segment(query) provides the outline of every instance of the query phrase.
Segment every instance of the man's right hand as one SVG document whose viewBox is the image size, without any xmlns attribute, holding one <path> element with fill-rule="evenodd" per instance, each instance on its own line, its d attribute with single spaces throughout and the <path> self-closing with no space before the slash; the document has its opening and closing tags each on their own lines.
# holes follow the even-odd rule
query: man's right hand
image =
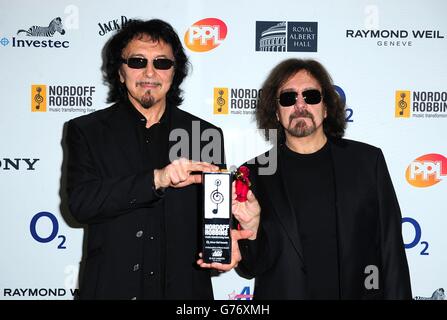
<svg viewBox="0 0 447 320">
<path fill-rule="evenodd" d="M 187 186 L 194 183 L 202 183 L 202 176 L 199 172 L 216 172 L 220 169 L 215 165 L 205 162 L 198 162 L 182 158 L 178 159 L 180 160 L 175 160 L 165 167 L 161 169 L 154 169 L 154 183 L 156 189 L 170 187 L 179 188 Z"/>
<path fill-rule="evenodd" d="M 247 196 L 247 200 L 243 202 L 236 200 L 237 197 L 235 189 L 235 182 L 233 182 L 232 189 L 232 210 L 233 214 L 238 221 L 242 229 L 251 231 L 254 233 L 247 239 L 251 240 L 255 240 L 260 221 L 260 215 L 261 209 L 259 203 L 251 190 L 248 191 Z"/>
</svg>

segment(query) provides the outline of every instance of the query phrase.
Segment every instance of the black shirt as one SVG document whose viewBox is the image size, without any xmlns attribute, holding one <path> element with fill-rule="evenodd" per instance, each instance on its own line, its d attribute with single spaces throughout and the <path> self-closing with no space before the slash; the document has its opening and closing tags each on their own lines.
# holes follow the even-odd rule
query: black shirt
<svg viewBox="0 0 447 320">
<path fill-rule="evenodd" d="M 300 154 L 292 151 L 284 145 L 284 159 L 285 179 L 292 206 L 296 215 L 298 231 L 302 244 L 308 289 L 309 299 L 339 299 L 339 280 L 335 199 L 334 179 L 330 149 L 328 142 L 318 151 L 311 154 Z"/>
<path fill-rule="evenodd" d="M 164 201 L 162 197 L 153 207 L 147 209 L 147 213 L 144 223 L 144 242 L 143 249 L 145 252 L 141 268 L 142 285 L 141 292 L 143 299 L 163 299 L 165 296 L 165 281 L 166 267 L 164 264 L 166 252 L 164 247 L 166 234 L 166 227 L 164 211 Z M 149 168 L 160 169 L 169 164 L 168 151 L 169 127 L 170 125 L 169 108 L 167 107 L 159 122 L 154 124 L 150 127 L 146 128 L 147 119 L 130 104 L 129 105 L 130 112 L 135 122 L 135 127 L 138 133 L 140 152 L 142 156 L 142 161 Z"/>
</svg>

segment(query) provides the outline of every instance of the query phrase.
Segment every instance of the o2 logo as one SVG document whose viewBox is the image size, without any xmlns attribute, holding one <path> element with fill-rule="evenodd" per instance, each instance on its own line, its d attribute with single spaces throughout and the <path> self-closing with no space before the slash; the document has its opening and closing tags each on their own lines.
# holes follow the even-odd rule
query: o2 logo
<svg viewBox="0 0 447 320">
<path fill-rule="evenodd" d="M 340 87 L 336 85 L 333 85 L 334 88 L 340 97 L 342 101 L 346 103 L 346 96 L 343 89 Z M 345 107 L 346 113 L 346 117 L 345 121 L 348 122 L 354 122 L 353 118 L 352 120 L 353 114 L 353 109 L 348 107 Z"/>
<path fill-rule="evenodd" d="M 426 241 L 419 241 L 421 240 L 422 232 L 421 228 L 419 224 L 415 219 L 407 217 L 403 217 L 405 218 L 402 218 L 402 225 L 405 223 L 410 223 L 414 230 L 414 237 L 412 241 L 408 243 L 404 243 L 405 247 L 405 249 L 411 249 L 415 247 L 420 244 L 422 247 L 422 251 L 421 249 L 420 255 L 429 255 L 428 249 L 429 245 L 430 244 Z"/>
<path fill-rule="evenodd" d="M 38 242 L 43 243 L 47 243 L 53 241 L 56 237 L 61 240 L 57 247 L 59 249 L 66 249 L 65 243 L 66 239 L 65 235 L 58 235 L 59 229 L 59 224 L 57 219 L 52 213 L 48 212 L 40 212 L 35 214 L 31 220 L 30 225 L 30 232 L 33 238 Z M 38 226 L 39 221 L 44 221 L 49 220 L 51 225 L 50 229 L 51 231 L 49 235 L 43 235 L 42 229 L 38 232 L 37 224 Z"/>
</svg>

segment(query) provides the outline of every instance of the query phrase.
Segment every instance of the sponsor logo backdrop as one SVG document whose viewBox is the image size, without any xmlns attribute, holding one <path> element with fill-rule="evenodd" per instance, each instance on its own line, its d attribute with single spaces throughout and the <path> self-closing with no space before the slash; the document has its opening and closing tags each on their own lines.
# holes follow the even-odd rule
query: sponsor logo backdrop
<svg viewBox="0 0 447 320">
<path fill-rule="evenodd" d="M 447 204 L 444 198 L 447 193 L 447 144 L 444 135 L 447 118 L 447 21 L 444 16 L 447 6 L 445 0 L 409 1 L 330 0 L 298 1 L 283 0 L 258 2 L 229 0 L 222 4 L 203 0 L 146 2 L 138 0 L 101 2 L 83 0 L 57 1 L 43 0 L 36 2 L 18 0 L 0 3 L 0 64 L 1 76 L 0 159 L 0 250 L 2 257 L 0 268 L 0 299 L 71 299 L 77 286 L 78 267 L 82 252 L 83 228 L 71 220 L 61 200 L 62 135 L 65 122 L 74 117 L 106 107 L 107 90 L 101 79 L 101 49 L 110 36 L 132 18 L 161 18 L 171 23 L 178 32 L 193 65 L 193 71 L 184 83 L 185 101 L 182 108 L 218 125 L 224 129 L 228 166 L 236 166 L 270 148 L 257 131 L 253 117 L 260 86 L 273 65 L 289 57 L 309 57 L 320 60 L 332 74 L 336 88 L 347 104 L 348 137 L 375 145 L 383 149 L 402 209 L 403 234 L 410 266 L 414 296 L 420 299 L 443 296 L 441 288 L 447 288 L 447 258 L 446 254 Z M 252 299 L 253 282 L 238 276 L 236 272 L 228 272 L 213 278 L 215 297 L 219 299 Z"/>
</svg>

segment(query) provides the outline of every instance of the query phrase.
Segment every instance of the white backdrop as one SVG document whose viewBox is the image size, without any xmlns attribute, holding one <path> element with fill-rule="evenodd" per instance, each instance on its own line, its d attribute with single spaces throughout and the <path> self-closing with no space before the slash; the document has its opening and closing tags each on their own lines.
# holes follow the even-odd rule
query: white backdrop
<svg viewBox="0 0 447 320">
<path fill-rule="evenodd" d="M 63 156 L 61 142 L 64 123 L 71 118 L 106 107 L 107 90 L 101 79 L 101 50 L 113 31 L 130 18 L 159 18 L 172 23 L 184 43 L 194 69 L 184 83 L 185 99 L 182 108 L 219 126 L 224 130 L 228 165 L 239 165 L 269 148 L 258 133 L 252 117 L 257 90 L 273 66 L 288 57 L 312 57 L 323 63 L 332 75 L 340 93 L 346 97 L 349 119 L 346 137 L 379 146 L 384 152 L 404 216 L 403 233 L 409 261 L 414 297 L 430 297 L 437 288 L 447 288 L 447 279 L 443 274 L 447 267 L 446 249 L 447 205 L 443 200 L 447 190 L 447 153 L 444 133 L 447 117 L 447 41 L 446 1 L 376 0 L 255 1 L 231 0 L 217 3 L 197 0 L 129 1 L 48 0 L 34 1 L 17 0 L 0 2 L 0 68 L 1 72 L 0 161 L 0 299 L 72 299 L 72 291 L 77 285 L 78 266 L 82 253 L 83 229 L 72 222 L 61 202 L 61 171 Z M 213 278 L 216 299 L 250 299 L 253 292 L 253 282 L 239 277 L 234 271 Z M 48 26 L 57 16 L 65 31 L 39 37 L 26 32 L 33 26 Z M 269 45 L 258 52 L 261 43 Z"/>
</svg>

